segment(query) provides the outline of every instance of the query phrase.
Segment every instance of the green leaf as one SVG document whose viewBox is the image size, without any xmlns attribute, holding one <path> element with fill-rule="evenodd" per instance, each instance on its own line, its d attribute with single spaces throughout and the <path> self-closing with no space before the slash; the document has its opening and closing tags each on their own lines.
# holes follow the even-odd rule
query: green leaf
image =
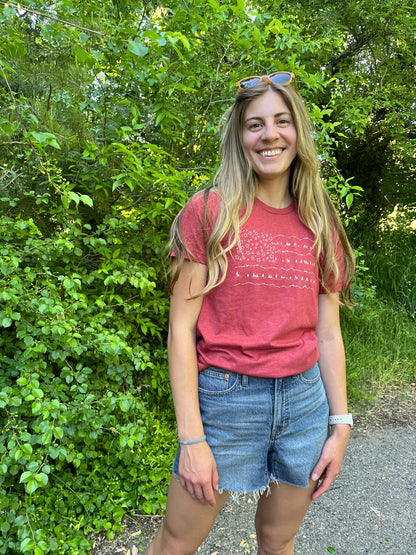
<svg viewBox="0 0 416 555">
<path fill-rule="evenodd" d="M 64 430 L 60 427 L 55 427 L 53 431 L 53 433 L 56 439 L 62 439 L 64 435 Z"/>
<path fill-rule="evenodd" d="M 93 207 L 93 201 L 91 197 L 87 195 L 82 194 L 81 196 L 80 194 L 80 201 L 87 205 L 91 207 Z"/>
<path fill-rule="evenodd" d="M 31 132 L 31 134 L 36 140 L 37 141 L 42 144 L 46 144 L 53 147 L 57 149 L 61 148 L 56 139 L 55 135 L 54 135 L 50 133 L 36 132 L 35 131 Z"/>
<path fill-rule="evenodd" d="M 79 35 L 80 40 L 84 43 L 88 41 L 89 37 L 89 35 L 83 32 L 80 32 Z"/>
<path fill-rule="evenodd" d="M 92 67 L 95 63 L 96 62 L 95 58 L 91 55 L 83 48 L 79 45 L 77 45 L 75 51 L 75 56 L 77 60 L 79 63 L 87 65 L 88 67 Z"/>
<path fill-rule="evenodd" d="M 39 488 L 39 483 L 34 479 L 32 479 L 28 481 L 26 489 L 29 494 L 30 495 Z"/>
<path fill-rule="evenodd" d="M 41 402 L 37 401 L 33 403 L 32 404 L 32 414 L 35 415 L 39 415 L 42 411 L 43 407 Z"/>
<path fill-rule="evenodd" d="M 139 57 L 143 57 L 147 55 L 148 51 L 148 47 L 143 44 L 139 39 L 135 39 L 134 41 L 130 40 L 128 42 L 128 50 L 132 53 Z"/>
<path fill-rule="evenodd" d="M 46 486 L 48 482 L 48 476 L 44 473 L 39 473 L 34 475 L 35 480 L 37 481 L 39 485 L 44 486 Z"/>
<path fill-rule="evenodd" d="M 72 200 L 78 205 L 80 201 L 80 195 L 79 195 L 73 191 L 68 191 L 68 197 Z"/>
<path fill-rule="evenodd" d="M 43 555 L 46 553 L 50 552 L 50 550 L 47 543 L 45 541 L 41 540 L 37 545 L 34 550 L 34 555 Z"/>
<path fill-rule="evenodd" d="M 44 397 L 44 393 L 42 389 L 38 388 L 34 388 L 32 391 L 33 395 L 38 399 L 42 399 Z"/>
<path fill-rule="evenodd" d="M 19 482 L 20 483 L 25 483 L 29 482 L 29 481 L 32 477 L 34 472 L 26 471 L 21 475 Z"/>
<path fill-rule="evenodd" d="M 4 534 L 2 535 L 6 536 L 10 529 L 10 523 L 6 521 L 2 521 L 0 525 L 0 531 Z"/>
<path fill-rule="evenodd" d="M 122 411 L 127 413 L 130 409 L 131 407 L 131 403 L 129 400 L 125 399 L 123 400 L 121 400 L 119 404 L 120 408 Z"/>
<path fill-rule="evenodd" d="M 33 451 L 32 445 L 28 443 L 26 443 L 21 446 L 21 448 L 22 450 L 25 455 L 28 456 L 32 455 Z"/>
<path fill-rule="evenodd" d="M 33 550 L 34 549 L 36 544 L 35 543 L 33 539 L 28 537 L 21 542 L 20 547 L 21 551 L 24 553 L 26 553 Z"/>
</svg>

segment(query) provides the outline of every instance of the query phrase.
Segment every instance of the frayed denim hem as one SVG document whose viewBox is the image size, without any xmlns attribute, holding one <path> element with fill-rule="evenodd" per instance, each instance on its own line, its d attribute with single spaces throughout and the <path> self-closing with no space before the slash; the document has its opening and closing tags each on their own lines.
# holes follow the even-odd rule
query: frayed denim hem
<svg viewBox="0 0 416 555">
<path fill-rule="evenodd" d="M 271 476 L 268 485 L 256 490 L 244 491 L 231 491 L 223 488 L 219 488 L 218 493 L 221 494 L 225 492 L 229 494 L 231 500 L 238 505 L 245 499 L 246 501 L 247 497 L 252 500 L 256 503 L 259 501 L 260 497 L 264 495 L 264 494 L 269 495 L 271 491 L 270 487 L 272 483 L 279 487 L 279 481 L 275 477 Z"/>
</svg>

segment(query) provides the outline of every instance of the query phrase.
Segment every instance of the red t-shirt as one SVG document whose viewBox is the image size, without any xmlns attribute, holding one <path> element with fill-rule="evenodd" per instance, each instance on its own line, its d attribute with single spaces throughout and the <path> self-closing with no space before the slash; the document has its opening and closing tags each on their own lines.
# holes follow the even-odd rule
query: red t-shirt
<svg viewBox="0 0 416 555">
<path fill-rule="evenodd" d="M 313 245 L 314 239 L 312 232 L 300 221 L 295 202 L 285 209 L 275 209 L 255 198 L 252 214 L 240 230 L 240 246 L 236 246 L 228 257 L 228 270 L 225 281 L 205 295 L 197 324 L 197 354 L 199 371 L 212 366 L 248 375 L 277 378 L 300 373 L 313 366 L 318 360 L 316 329 L 318 320 L 318 295 L 323 292 L 317 274 Z M 206 265 L 205 245 L 206 237 L 203 232 L 204 210 L 204 194 L 198 194 L 192 198 L 185 208 L 181 220 L 181 229 L 186 246 L 197 262 Z M 208 199 L 208 210 L 214 222 L 220 198 L 212 191 Z"/>
</svg>

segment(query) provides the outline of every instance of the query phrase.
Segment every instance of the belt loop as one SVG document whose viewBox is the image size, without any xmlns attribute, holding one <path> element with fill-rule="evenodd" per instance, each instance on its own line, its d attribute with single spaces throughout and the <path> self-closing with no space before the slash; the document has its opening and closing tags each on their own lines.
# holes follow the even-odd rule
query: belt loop
<svg viewBox="0 0 416 555">
<path fill-rule="evenodd" d="M 247 387 L 248 385 L 248 375 L 242 375 L 242 385 L 243 387 Z"/>
</svg>

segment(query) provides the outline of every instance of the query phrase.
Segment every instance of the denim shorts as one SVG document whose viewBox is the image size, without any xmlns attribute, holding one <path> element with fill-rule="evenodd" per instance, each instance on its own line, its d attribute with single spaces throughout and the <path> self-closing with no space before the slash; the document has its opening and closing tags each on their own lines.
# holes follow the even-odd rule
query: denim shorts
<svg viewBox="0 0 416 555">
<path fill-rule="evenodd" d="M 219 489 L 231 492 L 265 492 L 271 482 L 282 482 L 303 488 L 308 487 L 311 473 L 319 458 L 329 432 L 328 420 L 329 408 L 318 364 L 304 372 L 285 378 L 261 378 L 242 375 L 214 367 L 207 368 L 199 374 L 199 402 L 204 431 L 215 458 L 219 475 Z M 173 473 L 178 478 L 179 448 L 173 466 Z"/>
</svg>

